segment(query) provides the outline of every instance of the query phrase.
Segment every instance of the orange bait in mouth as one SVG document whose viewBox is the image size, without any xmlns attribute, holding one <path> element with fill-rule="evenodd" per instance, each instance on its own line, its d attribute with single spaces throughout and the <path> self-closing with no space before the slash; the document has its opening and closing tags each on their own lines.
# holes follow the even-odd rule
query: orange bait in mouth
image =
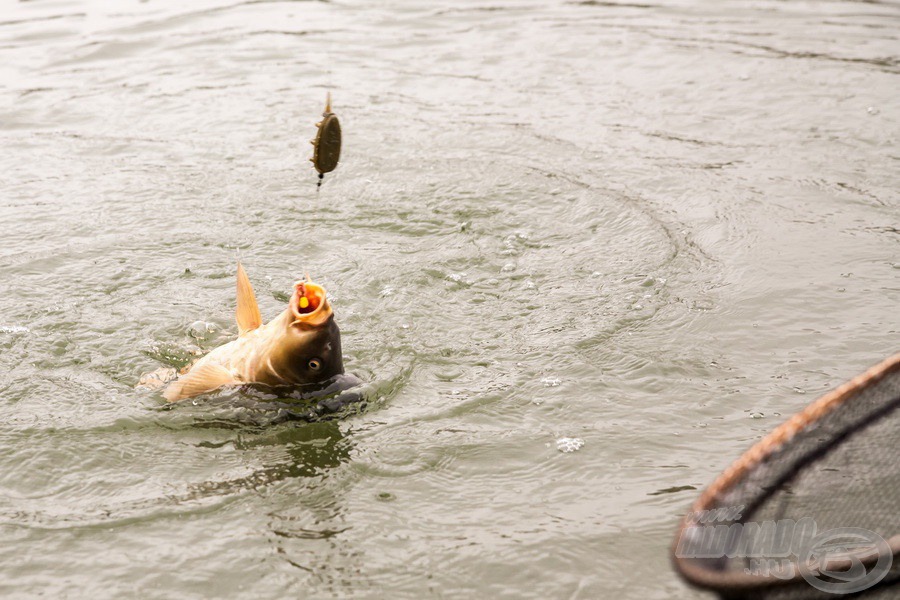
<svg viewBox="0 0 900 600">
<path fill-rule="evenodd" d="M 315 311 L 320 305 L 322 300 L 319 294 L 313 289 L 308 288 L 304 282 L 297 285 L 297 312 L 301 314 L 309 314 Z"/>
</svg>

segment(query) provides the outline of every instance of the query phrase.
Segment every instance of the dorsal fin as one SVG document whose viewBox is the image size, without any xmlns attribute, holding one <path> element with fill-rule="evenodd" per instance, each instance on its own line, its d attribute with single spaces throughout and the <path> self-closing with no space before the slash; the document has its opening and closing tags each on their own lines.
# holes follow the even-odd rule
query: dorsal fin
<svg viewBox="0 0 900 600">
<path fill-rule="evenodd" d="M 262 321 L 261 316 L 252 286 L 248 277 L 240 262 L 239 261 L 237 272 L 237 300 L 236 319 L 239 329 L 240 336 L 262 325 Z"/>
<path fill-rule="evenodd" d="M 163 394 L 167 401 L 173 402 L 200 394 L 209 392 L 225 385 L 235 385 L 240 383 L 228 370 L 221 366 L 214 364 L 205 364 L 193 369 L 169 385 Z"/>
</svg>

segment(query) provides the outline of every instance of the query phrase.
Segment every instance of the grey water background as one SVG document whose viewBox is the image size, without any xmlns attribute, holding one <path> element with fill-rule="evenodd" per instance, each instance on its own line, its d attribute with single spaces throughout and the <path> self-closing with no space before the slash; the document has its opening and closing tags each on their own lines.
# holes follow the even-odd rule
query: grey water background
<svg viewBox="0 0 900 600">
<path fill-rule="evenodd" d="M 900 6 L 895 2 L 668 1 L 626 2 L 449 1 L 203 2 L 3 2 L 0 9 L 0 592 L 5 597 L 168 597 L 698 598 L 671 573 L 667 554 L 678 519 L 703 487 L 754 441 L 824 392 L 897 350 L 900 327 L 900 219 L 898 121 Z M 166 408 L 158 394 L 133 389 L 141 373 L 187 360 L 233 337 L 234 268 L 243 259 L 267 319 L 283 309 L 292 281 L 309 271 L 332 295 L 349 369 L 371 383 L 367 410 L 323 423 L 267 423 L 265 416 L 209 400 Z M 309 142 L 329 89 L 344 129 L 343 161 L 317 195 Z M 562 437 L 585 441 L 575 453 L 556 449 Z"/>
</svg>

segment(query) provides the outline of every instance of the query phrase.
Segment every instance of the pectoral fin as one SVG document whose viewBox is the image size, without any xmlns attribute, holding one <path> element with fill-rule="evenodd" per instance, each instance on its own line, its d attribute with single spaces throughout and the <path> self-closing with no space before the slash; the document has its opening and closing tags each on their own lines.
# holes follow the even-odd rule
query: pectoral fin
<svg viewBox="0 0 900 600">
<path fill-rule="evenodd" d="M 237 301 L 236 320 L 239 327 L 240 336 L 262 325 L 262 319 L 251 283 L 245 271 L 240 263 L 238 263 L 237 276 Z"/>
<path fill-rule="evenodd" d="M 195 368 L 169 385 L 163 395 L 169 402 L 173 402 L 204 393 L 209 392 L 226 385 L 235 385 L 241 383 L 226 368 L 213 364 L 206 364 Z"/>
</svg>

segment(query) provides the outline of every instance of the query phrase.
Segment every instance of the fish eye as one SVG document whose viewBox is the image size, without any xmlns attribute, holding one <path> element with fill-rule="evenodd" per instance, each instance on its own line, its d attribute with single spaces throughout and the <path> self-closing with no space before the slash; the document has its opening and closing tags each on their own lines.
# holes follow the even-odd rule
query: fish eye
<svg viewBox="0 0 900 600">
<path fill-rule="evenodd" d="M 308 366 L 311 370 L 316 371 L 320 370 L 322 366 L 322 364 L 321 360 L 317 358 L 314 358 L 309 361 Z"/>
</svg>

